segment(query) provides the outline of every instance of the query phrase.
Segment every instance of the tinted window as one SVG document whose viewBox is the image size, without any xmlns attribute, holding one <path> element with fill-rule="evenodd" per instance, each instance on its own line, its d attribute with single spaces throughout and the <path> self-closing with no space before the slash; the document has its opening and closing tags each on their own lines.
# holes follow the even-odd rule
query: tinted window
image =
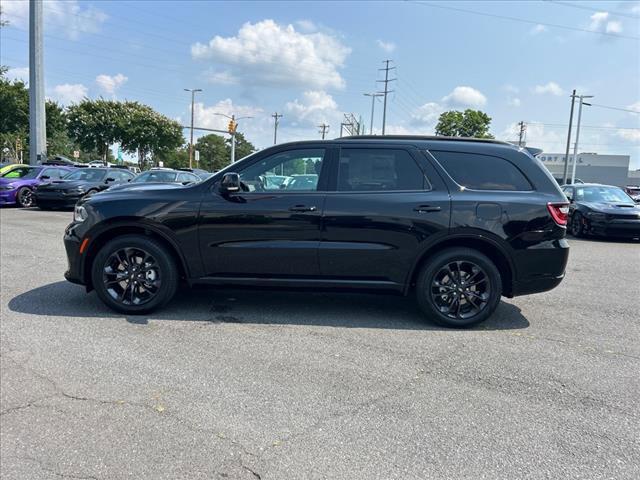
<svg viewBox="0 0 640 480">
<path fill-rule="evenodd" d="M 102 180 L 106 175 L 106 170 L 97 168 L 85 168 L 74 172 L 64 177 L 64 180 L 71 181 L 77 181 L 98 182 Z"/>
<path fill-rule="evenodd" d="M 195 175 L 190 173 L 180 173 L 179 175 L 178 173 L 177 181 L 181 183 L 190 182 L 192 183 L 197 182 L 201 179 Z"/>
<path fill-rule="evenodd" d="M 568 199 L 571 200 L 573 199 L 573 189 L 570 187 L 565 187 L 567 188 L 563 188 L 563 192 Z"/>
<path fill-rule="evenodd" d="M 119 171 L 113 170 L 109 172 L 109 178 L 114 178 L 116 182 L 126 182 L 132 178 L 133 178 L 133 175 L 126 171 Z"/>
<path fill-rule="evenodd" d="M 455 181 L 460 185 L 471 189 L 482 190 L 494 190 L 525 191 L 533 189 L 530 183 L 518 168 L 506 159 L 485 155 L 454 152 L 432 151 L 433 155 Z"/>
<path fill-rule="evenodd" d="M 56 180 L 60 178 L 60 172 L 58 169 L 54 168 L 47 168 L 42 172 L 41 177 L 46 176 L 47 176 L 52 180 Z"/>
<path fill-rule="evenodd" d="M 360 149 L 342 148 L 340 154 L 338 178 L 338 191 L 387 191 L 420 190 L 425 189 L 425 177 L 415 161 L 407 151 L 387 149 Z"/>
<path fill-rule="evenodd" d="M 171 171 L 153 170 L 141 174 L 132 181 L 136 183 L 157 182 L 174 182 L 176 178 L 176 172 Z"/>
<path fill-rule="evenodd" d="M 318 181 L 322 167 L 325 153 L 324 149 L 299 149 L 278 153 L 261 160 L 240 172 L 242 186 L 245 191 L 311 191 L 317 190 Z"/>
</svg>

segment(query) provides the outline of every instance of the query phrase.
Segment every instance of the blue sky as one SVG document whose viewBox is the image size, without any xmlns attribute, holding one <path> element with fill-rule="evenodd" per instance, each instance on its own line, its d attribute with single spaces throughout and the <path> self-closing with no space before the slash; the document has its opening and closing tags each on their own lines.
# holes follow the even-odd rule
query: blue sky
<svg viewBox="0 0 640 480">
<path fill-rule="evenodd" d="M 362 94 L 380 89 L 382 60 L 392 59 L 395 67 L 388 103 L 387 133 L 432 133 L 439 113 L 448 109 L 480 108 L 493 118 L 491 133 L 505 141 L 517 139 L 516 122 L 528 121 L 527 142 L 551 152 L 564 151 L 571 89 L 595 96 L 592 107 L 584 107 L 580 150 L 632 155 L 632 168 L 640 168 L 640 115 L 623 110 L 640 110 L 640 2 L 602 1 L 457 2 L 255 2 L 99 1 L 90 2 L 45 0 L 45 74 L 47 95 L 67 105 L 85 96 L 138 100 L 187 125 L 190 98 L 183 88 L 202 88 L 195 107 L 196 126 L 224 129 L 226 120 L 215 113 L 254 117 L 240 122 L 240 129 L 260 148 L 273 143 L 273 112 L 282 113 L 278 141 L 319 138 L 317 124 L 329 123 L 329 137 L 338 136 L 343 112 L 361 115 L 368 129 L 371 101 Z M 2 0 L 3 17 L 11 23 L 0 33 L 2 62 L 11 66 L 11 76 L 27 78 L 27 1 Z M 377 102 L 374 129 L 380 132 L 382 103 Z"/>
</svg>

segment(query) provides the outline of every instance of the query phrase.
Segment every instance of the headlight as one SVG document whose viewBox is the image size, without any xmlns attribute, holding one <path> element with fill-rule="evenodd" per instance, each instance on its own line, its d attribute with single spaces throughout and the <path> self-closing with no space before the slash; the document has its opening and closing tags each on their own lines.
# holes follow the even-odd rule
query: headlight
<svg viewBox="0 0 640 480">
<path fill-rule="evenodd" d="M 74 210 L 74 221 L 77 222 L 82 222 L 86 220 L 88 216 L 88 214 L 86 210 L 83 206 L 76 206 Z"/>
<path fill-rule="evenodd" d="M 13 184 L 6 184 L 8 185 L 4 185 L 0 186 L 0 191 L 7 191 L 12 190 L 16 188 Z"/>
</svg>

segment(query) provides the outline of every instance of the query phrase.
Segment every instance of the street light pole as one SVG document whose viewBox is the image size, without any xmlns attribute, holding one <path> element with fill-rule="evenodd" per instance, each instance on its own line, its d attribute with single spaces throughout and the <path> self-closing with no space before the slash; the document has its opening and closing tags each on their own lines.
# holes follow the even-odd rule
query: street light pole
<svg viewBox="0 0 640 480">
<path fill-rule="evenodd" d="M 575 182 L 576 167 L 580 132 L 581 120 L 582 106 L 585 105 L 590 106 L 590 104 L 583 101 L 586 98 L 593 98 L 593 96 L 581 95 L 577 98 L 579 98 L 579 106 L 577 124 L 576 136 L 576 140 L 574 146 L 573 164 L 572 168 L 571 183 Z"/>
<path fill-rule="evenodd" d="M 194 101 L 196 92 L 202 92 L 202 89 L 186 89 L 185 87 L 185 91 L 191 92 L 191 117 L 190 132 L 189 155 L 189 168 L 193 168 L 193 142 L 194 120 Z"/>
<path fill-rule="evenodd" d="M 231 163 L 235 162 L 236 137 L 237 124 L 237 120 L 246 119 L 250 119 L 254 117 L 250 116 L 238 117 L 237 119 L 233 113 L 231 116 L 221 113 L 215 113 L 213 114 L 225 117 L 231 120 L 232 129 L 227 131 L 231 134 Z"/>
</svg>

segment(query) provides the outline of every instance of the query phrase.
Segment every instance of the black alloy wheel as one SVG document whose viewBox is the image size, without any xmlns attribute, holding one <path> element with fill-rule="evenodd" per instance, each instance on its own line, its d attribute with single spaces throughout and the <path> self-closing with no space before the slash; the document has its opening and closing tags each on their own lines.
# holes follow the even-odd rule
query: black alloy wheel
<svg viewBox="0 0 640 480">
<path fill-rule="evenodd" d="M 442 314 L 452 319 L 463 320 L 472 318 L 480 313 L 487 305 L 490 298 L 491 288 L 490 282 L 486 273 L 481 267 L 471 261 L 457 261 L 445 264 L 433 277 L 430 293 L 432 300 Z"/>
<path fill-rule="evenodd" d="M 101 300 L 108 306 L 116 311 L 128 314 L 141 314 L 150 312 L 168 303 L 175 294 L 178 284 L 178 271 L 172 252 L 158 240 L 142 235 L 123 235 L 110 241 L 100 248 L 96 254 L 91 267 L 91 278 L 92 284 Z"/>
<path fill-rule="evenodd" d="M 24 187 L 17 192 L 17 202 L 20 207 L 29 208 L 35 205 L 35 200 L 33 192 L 30 188 Z"/>
<path fill-rule="evenodd" d="M 416 281 L 416 296 L 420 307 L 427 316 L 437 324 L 448 327 L 463 328 L 469 327 L 488 319 L 498 306 L 502 293 L 502 282 L 500 272 L 492 260 L 482 253 L 471 248 L 455 247 L 441 251 L 426 259 Z"/>
<path fill-rule="evenodd" d="M 584 236 L 584 231 L 583 218 L 580 213 L 576 212 L 571 218 L 570 227 L 570 231 L 571 235 L 575 237 L 579 237 Z"/>
</svg>

